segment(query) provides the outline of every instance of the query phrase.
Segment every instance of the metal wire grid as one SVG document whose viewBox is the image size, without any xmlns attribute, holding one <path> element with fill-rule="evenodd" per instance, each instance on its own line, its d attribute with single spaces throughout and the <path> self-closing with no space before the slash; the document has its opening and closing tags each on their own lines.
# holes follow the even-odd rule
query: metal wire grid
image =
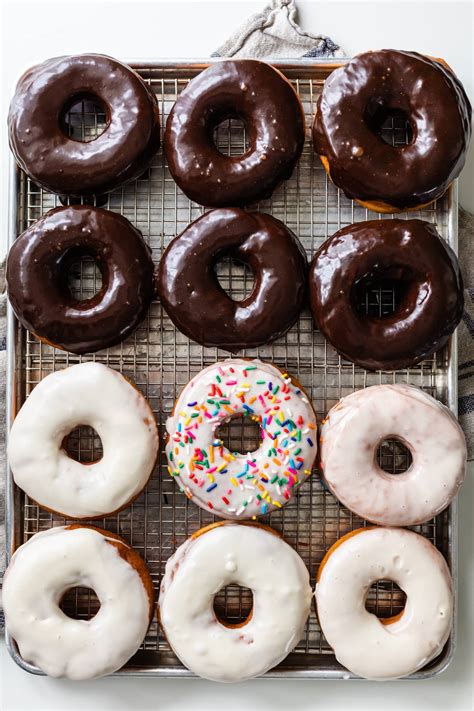
<svg viewBox="0 0 474 711">
<path fill-rule="evenodd" d="M 205 366 L 230 355 L 216 348 L 203 348 L 177 331 L 158 302 L 154 302 L 144 323 L 123 344 L 84 358 L 65 353 L 38 342 L 32 335 L 19 329 L 17 354 L 17 407 L 46 374 L 84 360 L 97 360 L 132 378 L 151 404 L 163 436 L 165 421 L 181 388 Z M 363 387 L 380 383 L 407 382 L 418 386 L 443 401 L 447 400 L 447 355 L 445 351 L 409 370 L 386 373 L 366 371 L 342 360 L 314 327 L 308 310 L 285 336 L 264 347 L 246 350 L 243 355 L 272 361 L 299 379 L 311 399 L 320 420 L 341 397 Z M 347 199 L 330 182 L 312 150 L 310 128 L 321 80 L 291 77 L 306 110 L 307 134 L 303 154 L 291 179 L 277 189 L 270 199 L 253 206 L 284 221 L 299 237 L 310 257 L 325 238 L 346 224 L 376 217 Z M 163 447 L 159 463 L 144 493 L 126 511 L 94 523 L 122 535 L 144 556 L 157 591 L 166 560 L 190 534 L 215 518 L 187 500 L 167 474 Z M 204 210 L 186 198 L 172 180 L 161 150 L 147 175 L 108 196 L 106 208 L 123 214 L 141 230 L 157 263 L 165 245 Z M 286 507 L 261 519 L 282 533 L 303 558 L 314 584 L 317 567 L 327 549 L 342 535 L 366 523 L 343 507 L 324 487 L 316 472 Z M 303 638 L 291 656 L 279 666 L 283 674 L 297 668 L 332 670 L 340 668 L 320 631 L 313 609 Z M 50 209 L 60 204 L 58 197 L 46 192 L 22 175 L 18 197 L 19 233 Z M 133 665 L 153 672 L 176 669 L 180 666 L 154 621 Z M 366 606 L 378 615 L 387 617 L 402 610 L 405 597 L 391 581 L 380 581 L 370 590 Z M 164 73 L 142 72 L 158 97 L 163 125 L 176 98 L 191 77 L 171 78 Z M 233 622 L 246 617 L 251 604 L 248 592 L 231 585 L 216 597 L 217 614 Z M 222 284 L 236 300 L 248 293 L 252 278 L 247 269 L 229 259 L 218 265 L 217 273 Z M 23 540 L 51 526 L 65 524 L 63 519 L 44 511 L 24 496 L 22 503 Z M 73 267 L 69 285 L 77 297 L 88 298 L 100 288 L 100 275 L 91 262 L 84 259 Z M 68 437 L 68 451 L 85 462 L 100 458 L 100 441 L 89 428 L 82 428 Z M 245 146 L 245 126 L 229 121 L 217 128 L 216 141 L 223 153 L 238 154 Z M 449 511 L 415 529 L 431 540 L 445 555 L 449 556 Z M 232 421 L 223 437 L 232 450 L 246 451 L 255 441 L 254 423 Z M 395 307 L 395 290 L 378 288 L 364 294 L 365 309 L 372 314 L 384 315 Z M 407 469 L 407 453 L 399 443 L 386 442 L 379 453 L 379 460 L 387 471 L 398 472 Z M 87 617 L 94 613 L 95 600 L 83 589 L 69 594 L 64 606 L 70 614 Z M 75 126 L 76 135 L 95 136 L 104 118 L 91 118 L 82 103 L 68 123 Z M 447 236 L 448 214 L 445 200 L 409 215 L 435 223 L 441 234 Z M 382 134 L 397 144 L 406 142 L 406 124 L 387 121 Z"/>
</svg>

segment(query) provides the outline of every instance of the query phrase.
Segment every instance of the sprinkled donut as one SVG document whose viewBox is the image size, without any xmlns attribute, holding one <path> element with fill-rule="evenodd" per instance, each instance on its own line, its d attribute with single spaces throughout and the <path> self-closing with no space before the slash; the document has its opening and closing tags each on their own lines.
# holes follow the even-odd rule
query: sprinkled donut
<svg viewBox="0 0 474 711">
<path fill-rule="evenodd" d="M 158 450 L 158 432 L 152 411 L 142 394 L 119 373 L 99 363 L 89 362 L 72 366 L 49 375 L 36 386 L 23 405 L 15 419 L 9 437 L 8 450 L 9 462 L 16 484 L 41 506 L 69 518 L 98 518 L 126 507 L 145 487 L 156 461 Z M 79 425 L 88 425 L 96 431 L 102 441 L 103 455 L 101 459 L 89 464 L 83 464 L 69 457 L 62 445 L 64 438 Z"/>
<path fill-rule="evenodd" d="M 64 527 L 56 527 L 36 534 L 15 552 L 3 580 L 3 604 L 7 632 L 15 641 L 24 660 L 39 667 L 46 675 L 77 680 L 95 678 L 114 672 L 125 664 L 138 649 L 143 640 L 154 613 L 154 596 L 152 580 L 142 559 L 126 542 L 114 534 L 96 528 L 75 525 Z M 80 586 L 91 588 L 99 599 L 100 609 L 91 620 L 70 619 L 60 608 L 61 599 L 68 590 Z"/>
<path fill-rule="evenodd" d="M 173 650 L 185 666 L 201 677 L 222 682 L 238 682 L 264 673 L 278 664 L 291 652 L 302 637 L 310 609 L 312 595 L 308 571 L 299 555 L 274 531 L 256 524 L 240 524 L 220 522 L 199 531 L 182 545 L 167 562 L 159 597 L 159 617 L 165 634 Z M 253 594 L 253 609 L 243 624 L 227 625 L 216 616 L 213 607 L 214 598 L 217 592 L 232 583 L 249 588 Z"/>
<path fill-rule="evenodd" d="M 440 653 L 450 634 L 453 612 L 453 591 L 450 573 L 443 557 L 427 539 L 411 531 L 397 528 L 371 528 L 356 530 L 343 537 L 329 549 L 319 568 L 315 594 L 319 621 L 323 632 L 340 663 L 356 675 L 375 680 L 381 680 L 407 676 L 422 668 Z M 399 615 L 382 620 L 365 608 L 365 599 L 372 584 L 381 579 L 393 580 L 407 594 L 405 610 Z"/>
<path fill-rule="evenodd" d="M 464 478 L 467 454 L 464 434 L 450 410 L 422 390 L 406 384 L 371 386 L 344 397 L 329 413 L 321 428 L 320 447 L 321 464 L 326 482 L 332 493 L 348 508 L 359 516 L 377 524 L 391 526 L 405 526 L 419 524 L 430 519 L 446 508 L 456 494 Z M 382 470 L 376 460 L 377 449 L 381 442 L 391 438 L 398 439 L 411 451 L 412 463 L 408 470 L 395 476 Z"/>
<path fill-rule="evenodd" d="M 207 367 L 191 380 L 181 393 L 166 424 L 168 439 L 166 449 L 170 473 L 182 491 L 198 505 L 218 516 L 229 519 L 246 519 L 265 514 L 286 504 L 311 471 L 317 452 L 317 429 L 315 413 L 303 390 L 287 375 L 271 364 L 257 360 L 235 359 L 217 363 Z M 226 449 L 216 433 L 218 426 L 238 416 L 249 416 L 259 423 L 262 440 L 261 446 L 252 453 L 233 453 Z"/>
</svg>

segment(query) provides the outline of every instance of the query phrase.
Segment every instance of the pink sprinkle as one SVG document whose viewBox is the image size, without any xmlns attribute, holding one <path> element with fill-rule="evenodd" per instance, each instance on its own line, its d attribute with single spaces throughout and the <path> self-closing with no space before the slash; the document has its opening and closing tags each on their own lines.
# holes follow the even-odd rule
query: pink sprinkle
<svg viewBox="0 0 474 711">
<path fill-rule="evenodd" d="M 216 471 L 217 470 L 217 466 L 215 466 L 207 470 L 207 473 L 212 473 Z"/>
<path fill-rule="evenodd" d="M 236 380 L 230 380 L 226 382 L 226 385 L 230 386 L 238 384 Z"/>
<path fill-rule="evenodd" d="M 208 419 L 212 419 L 212 418 L 211 414 L 207 411 L 204 413 L 205 415 Z"/>
<path fill-rule="evenodd" d="M 267 425 L 268 425 L 272 422 L 273 416 L 271 415 L 270 414 L 267 420 Z"/>
<path fill-rule="evenodd" d="M 225 376 L 225 372 L 219 365 L 218 370 L 220 374 L 220 375 Z"/>
</svg>

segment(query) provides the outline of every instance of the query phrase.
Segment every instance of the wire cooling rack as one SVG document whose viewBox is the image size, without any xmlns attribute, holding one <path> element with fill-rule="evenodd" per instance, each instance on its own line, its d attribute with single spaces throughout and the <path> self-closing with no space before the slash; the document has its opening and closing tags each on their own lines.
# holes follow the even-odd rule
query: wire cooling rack
<svg viewBox="0 0 474 711">
<path fill-rule="evenodd" d="M 223 350 L 201 347 L 178 332 L 156 300 L 138 330 L 121 345 L 82 358 L 44 345 L 16 324 L 11 314 L 10 385 L 13 415 L 37 383 L 49 373 L 82 361 L 97 360 L 133 379 L 153 408 L 163 438 L 166 420 L 182 387 L 206 365 L 230 356 Z M 299 380 L 313 402 L 319 421 L 342 396 L 375 383 L 410 382 L 455 408 L 455 344 L 409 370 L 393 372 L 368 372 L 341 359 L 315 328 L 307 309 L 288 333 L 271 344 L 238 354 L 274 362 Z M 331 184 L 313 151 L 310 127 L 323 81 L 335 66 L 311 60 L 280 66 L 301 97 L 306 115 L 306 139 L 303 154 L 291 178 L 277 189 L 271 198 L 251 207 L 281 219 L 298 235 L 309 257 L 328 236 L 349 223 L 378 217 L 352 202 Z M 167 558 L 195 531 L 215 518 L 185 498 L 168 475 L 163 445 L 160 459 L 146 490 L 127 510 L 95 523 L 127 539 L 145 558 L 157 591 Z M 164 247 L 204 210 L 184 196 L 171 178 L 161 149 L 151 168 L 139 180 L 109 194 L 104 207 L 122 214 L 141 230 L 157 264 Z M 342 535 L 366 523 L 343 507 L 324 487 L 315 471 L 287 506 L 260 519 L 281 532 L 303 558 L 314 584 L 318 565 L 328 548 Z M 293 653 L 269 675 L 323 678 L 347 678 L 351 676 L 338 664 L 322 633 L 313 607 L 303 638 Z M 182 88 L 207 64 L 159 63 L 135 67 L 158 96 L 162 125 Z M 9 530 L 12 550 L 37 532 L 66 522 L 61 518 L 44 511 L 15 488 L 10 480 Z M 167 676 L 190 675 L 173 655 L 155 620 L 151 626 L 141 649 L 122 672 Z M 61 204 L 58 197 L 40 189 L 19 171 L 14 171 L 12 239 L 50 209 Z M 100 106 L 82 99 L 63 118 L 63 127 L 75 140 L 93 140 L 104 128 L 106 118 Z M 416 529 L 434 543 L 445 556 L 452 570 L 455 566 L 454 507 Z M 410 215 L 435 223 L 439 231 L 456 249 L 456 202 L 452 189 L 443 200 Z M 396 614 L 404 607 L 405 595 L 392 581 L 379 581 L 370 589 L 366 607 L 382 618 Z M 251 592 L 233 585 L 216 595 L 216 614 L 232 623 L 245 618 L 252 607 Z M 236 301 L 248 293 L 254 280 L 247 268 L 226 258 L 216 266 L 220 282 Z M 76 298 L 89 298 L 100 288 L 101 276 L 92 260 L 85 258 L 72 266 L 68 283 Z M 230 449 L 244 452 L 255 448 L 259 431 L 251 420 L 241 419 L 221 428 L 220 435 Z M 91 429 L 82 426 L 64 441 L 69 453 L 81 461 L 92 461 L 101 456 L 100 441 Z M 397 290 L 386 283 L 380 288 L 369 288 L 360 296 L 360 308 L 371 314 L 382 316 L 395 310 Z M 222 153 L 237 155 L 246 147 L 245 125 L 230 119 L 217 128 L 215 140 Z M 67 614 L 86 620 L 98 610 L 98 601 L 90 590 L 77 588 L 68 593 L 62 603 Z M 379 449 L 379 461 L 385 470 L 395 474 L 407 469 L 409 454 L 400 442 L 386 441 Z M 380 128 L 381 138 L 396 145 L 406 144 L 409 130 L 403 117 L 391 115 Z M 454 646 L 454 634 L 439 659 L 412 677 L 425 678 L 439 672 L 449 662 Z M 33 673 L 39 671 L 21 659 L 13 641 L 9 640 L 11 653 L 19 664 Z"/>
</svg>

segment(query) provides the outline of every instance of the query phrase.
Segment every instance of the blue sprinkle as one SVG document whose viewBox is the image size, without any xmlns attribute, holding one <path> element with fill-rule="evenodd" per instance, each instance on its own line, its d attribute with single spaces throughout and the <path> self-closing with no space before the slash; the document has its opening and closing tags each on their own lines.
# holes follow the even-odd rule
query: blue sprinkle
<svg viewBox="0 0 474 711">
<path fill-rule="evenodd" d="M 262 505 L 262 514 L 265 514 L 267 510 L 267 504 L 265 501 Z"/>
<path fill-rule="evenodd" d="M 197 401 L 193 402 L 188 403 L 188 407 L 194 407 L 197 403 Z"/>
<path fill-rule="evenodd" d="M 311 439 L 308 436 L 307 441 L 312 448 L 314 445 Z"/>
<path fill-rule="evenodd" d="M 303 467 L 304 463 L 305 462 L 300 462 L 295 468 L 297 469 L 295 470 L 299 470 Z"/>
<path fill-rule="evenodd" d="M 254 410 L 250 407 L 248 405 L 244 404 L 243 407 L 246 411 L 250 413 L 254 413 Z"/>
<path fill-rule="evenodd" d="M 213 483 L 205 490 L 208 492 L 210 492 L 216 488 L 217 488 L 217 483 Z"/>
<path fill-rule="evenodd" d="M 182 424 L 180 421 L 178 424 L 178 432 L 181 432 L 182 430 Z"/>
<path fill-rule="evenodd" d="M 273 386 L 272 382 L 269 382 L 268 387 L 268 388 L 271 392 L 273 388 Z"/>
<path fill-rule="evenodd" d="M 227 473 L 229 471 L 226 469 L 224 469 L 219 472 L 218 473 L 222 475 Z"/>
</svg>

